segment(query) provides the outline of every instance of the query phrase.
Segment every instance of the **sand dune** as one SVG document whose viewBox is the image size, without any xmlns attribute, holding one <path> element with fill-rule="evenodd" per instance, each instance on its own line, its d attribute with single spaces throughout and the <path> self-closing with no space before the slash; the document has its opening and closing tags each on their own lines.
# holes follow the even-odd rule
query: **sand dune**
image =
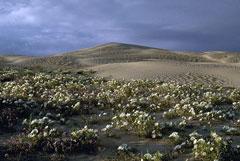
<svg viewBox="0 0 240 161">
<path fill-rule="evenodd" d="M 110 43 L 108 44 L 101 45 L 91 48 L 84 49 L 77 51 L 45 57 L 10 56 L 2 56 L 0 59 L 0 64 L 19 66 L 36 66 L 68 69 L 70 68 L 74 69 L 95 70 L 99 76 L 120 79 L 159 79 L 163 81 L 172 81 L 182 83 L 189 83 L 196 82 L 194 83 L 215 84 L 230 86 L 236 86 L 240 87 L 240 53 L 220 52 L 175 52 L 167 50 L 127 44 L 117 43 Z"/>
<path fill-rule="evenodd" d="M 97 71 L 98 75 L 100 76 L 121 79 L 159 79 L 163 81 L 172 81 L 182 83 L 193 83 L 191 82 L 199 83 L 210 84 L 208 83 L 227 86 L 236 86 L 240 87 L 240 67 L 236 66 L 229 65 L 216 63 L 189 63 L 185 62 L 180 63 L 175 61 L 158 61 L 147 61 L 124 63 L 116 63 L 110 64 L 100 65 L 90 68 L 91 69 Z"/>
</svg>

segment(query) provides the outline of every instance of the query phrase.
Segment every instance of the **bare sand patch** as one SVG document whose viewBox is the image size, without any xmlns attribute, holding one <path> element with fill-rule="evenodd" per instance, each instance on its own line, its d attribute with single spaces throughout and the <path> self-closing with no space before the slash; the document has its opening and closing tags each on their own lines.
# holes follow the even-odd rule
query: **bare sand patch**
<svg viewBox="0 0 240 161">
<path fill-rule="evenodd" d="M 29 60 L 30 58 L 31 57 L 23 56 L 6 56 L 4 57 L 7 62 L 11 64 L 17 64 L 24 63 L 24 62 Z"/>
<path fill-rule="evenodd" d="M 209 84 L 209 83 L 228 86 L 235 86 L 240 87 L 240 67 L 226 64 L 216 63 L 194 63 L 171 61 L 142 61 L 140 62 L 117 63 L 98 65 L 94 67 L 88 68 L 96 71 L 99 76 L 112 78 L 119 79 L 124 79 L 128 80 L 133 79 L 158 79 L 169 82 L 170 81 L 182 83 L 200 83 Z"/>
</svg>

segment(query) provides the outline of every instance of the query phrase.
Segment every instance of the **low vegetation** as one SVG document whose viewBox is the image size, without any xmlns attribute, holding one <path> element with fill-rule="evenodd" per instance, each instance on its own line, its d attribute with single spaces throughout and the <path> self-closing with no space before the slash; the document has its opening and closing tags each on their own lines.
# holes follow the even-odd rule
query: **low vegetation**
<svg viewBox="0 0 240 161">
<path fill-rule="evenodd" d="M 90 72 L 56 71 L 33 71 L 28 69 L 16 70 L 7 68 L 0 70 L 0 160 L 7 160 L 60 160 L 78 160 L 72 156 L 88 156 L 97 160 L 131 160 L 154 161 L 180 160 L 225 161 L 238 161 L 240 156 L 240 134 L 239 130 L 240 124 L 240 89 L 236 88 L 209 85 L 166 83 L 155 80 L 133 80 L 129 81 L 109 80 L 93 76 Z M 139 139 L 149 144 L 141 146 Z"/>
</svg>

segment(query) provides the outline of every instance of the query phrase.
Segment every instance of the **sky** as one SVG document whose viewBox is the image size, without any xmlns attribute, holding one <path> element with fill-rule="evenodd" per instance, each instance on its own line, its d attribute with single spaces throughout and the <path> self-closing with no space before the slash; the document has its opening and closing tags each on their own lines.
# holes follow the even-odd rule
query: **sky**
<svg viewBox="0 0 240 161">
<path fill-rule="evenodd" d="M 0 0 L 0 54 L 7 54 L 46 55 L 78 50 L 82 48 L 92 47 L 101 44 L 112 42 L 118 42 L 136 44 L 167 49 L 182 51 L 218 51 L 222 50 L 229 51 L 240 51 L 240 0 Z"/>
</svg>

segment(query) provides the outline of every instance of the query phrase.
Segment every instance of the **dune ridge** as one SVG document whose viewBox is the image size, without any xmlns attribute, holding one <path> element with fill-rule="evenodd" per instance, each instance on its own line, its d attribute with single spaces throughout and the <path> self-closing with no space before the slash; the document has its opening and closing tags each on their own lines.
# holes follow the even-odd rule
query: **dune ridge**
<svg viewBox="0 0 240 161">
<path fill-rule="evenodd" d="M 215 51 L 209 52 L 178 52 L 162 49 L 148 47 L 137 45 L 118 43 L 109 43 L 107 44 L 99 45 L 92 48 L 88 48 L 77 51 L 43 57 L 23 56 L 16 55 L 0 56 L 0 65 L 3 66 L 28 67 L 40 67 L 69 69 L 78 70 L 76 69 L 92 70 L 96 71 L 97 75 L 110 78 L 123 79 L 159 79 L 163 81 L 173 81 L 181 83 L 200 83 L 209 84 L 209 83 L 227 86 L 235 86 L 240 87 L 240 53 L 234 52 Z"/>
</svg>

